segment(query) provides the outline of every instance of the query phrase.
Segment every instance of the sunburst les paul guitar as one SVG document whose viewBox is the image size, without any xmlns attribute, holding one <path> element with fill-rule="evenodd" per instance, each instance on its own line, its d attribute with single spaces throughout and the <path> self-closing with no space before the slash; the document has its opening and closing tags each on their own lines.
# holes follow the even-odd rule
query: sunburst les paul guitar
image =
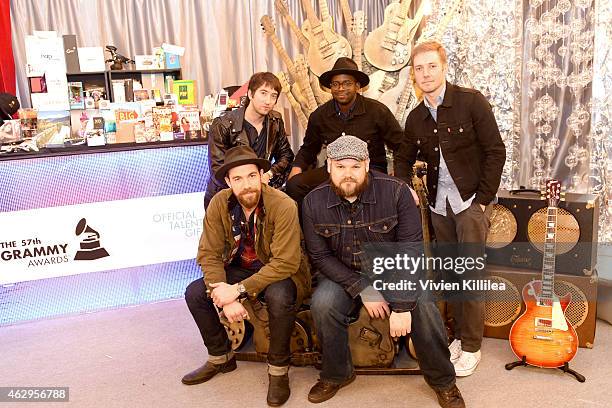
<svg viewBox="0 0 612 408">
<path fill-rule="evenodd" d="M 578 340 L 576 332 L 565 316 L 565 312 L 571 301 L 571 292 L 560 298 L 554 293 L 555 255 L 558 204 L 560 195 L 560 183 L 556 180 L 548 180 L 546 188 L 546 194 L 548 203 L 542 275 L 542 279 L 530 282 L 522 289 L 522 295 L 526 308 L 525 312 L 515 321 L 511 329 L 509 337 L 511 347 L 516 356 L 528 364 L 543 368 L 560 368 L 573 359 L 577 352 Z"/>
</svg>

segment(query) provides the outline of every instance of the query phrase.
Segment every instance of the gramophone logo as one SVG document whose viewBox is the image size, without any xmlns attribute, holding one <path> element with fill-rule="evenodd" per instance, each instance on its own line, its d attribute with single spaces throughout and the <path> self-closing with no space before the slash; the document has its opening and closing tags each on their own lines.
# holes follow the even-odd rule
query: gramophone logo
<svg viewBox="0 0 612 408">
<path fill-rule="evenodd" d="M 100 234 L 94 229 L 87 225 L 86 219 L 82 218 L 76 226 L 75 234 L 81 237 L 80 249 L 76 254 L 74 260 L 94 260 L 109 256 L 109 254 L 104 247 L 101 247 L 99 237 L 100 239 Z"/>
</svg>

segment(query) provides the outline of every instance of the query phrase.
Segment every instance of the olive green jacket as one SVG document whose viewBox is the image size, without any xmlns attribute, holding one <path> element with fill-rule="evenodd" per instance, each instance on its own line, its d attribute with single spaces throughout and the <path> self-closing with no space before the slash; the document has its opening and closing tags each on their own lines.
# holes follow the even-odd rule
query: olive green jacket
<svg viewBox="0 0 612 408">
<path fill-rule="evenodd" d="M 288 278 L 293 280 L 297 289 L 297 307 L 311 292 L 311 278 L 308 261 L 301 247 L 301 234 L 296 203 L 286 194 L 262 183 L 262 191 L 264 211 L 258 216 L 255 241 L 255 248 L 258 258 L 264 265 L 259 271 L 241 282 L 245 287 L 249 298 L 254 298 L 272 283 Z M 200 239 L 197 260 L 202 269 L 207 289 L 211 290 L 210 283 L 226 282 L 225 265 L 230 263 L 238 248 L 232 233 L 232 223 L 228 206 L 228 202 L 232 195 L 232 189 L 224 189 L 215 195 L 209 205 L 205 215 L 203 232 Z"/>
</svg>

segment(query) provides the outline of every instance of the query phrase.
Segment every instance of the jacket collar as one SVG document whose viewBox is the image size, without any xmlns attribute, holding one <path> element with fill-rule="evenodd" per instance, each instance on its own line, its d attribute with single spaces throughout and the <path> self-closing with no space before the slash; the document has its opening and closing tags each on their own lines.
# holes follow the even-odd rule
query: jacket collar
<svg viewBox="0 0 612 408">
<path fill-rule="evenodd" d="M 447 108 L 451 108 L 452 106 L 454 93 L 456 88 L 456 86 L 446 81 L 446 86 L 444 98 L 443 102 L 440 106 Z M 416 109 L 419 109 L 423 120 L 425 120 L 430 114 L 429 110 L 425 104 L 424 99 L 419 105 Z"/>
<path fill-rule="evenodd" d="M 242 131 L 243 127 L 244 118 L 246 107 L 242 107 L 230 113 L 232 120 L 232 132 L 238 132 Z"/>
<path fill-rule="evenodd" d="M 368 204 L 376 204 L 376 195 L 374 183 L 374 178 L 370 170 L 368 173 L 368 186 L 359 198 L 361 203 Z M 329 182 L 327 204 L 328 209 L 342 204 L 342 200 L 334 191 L 330 180 Z"/>
<path fill-rule="evenodd" d="M 365 113 L 365 109 L 364 98 L 361 94 L 357 93 L 356 98 L 352 113 L 353 116 L 361 115 Z M 326 115 L 330 117 L 334 117 L 338 116 L 335 106 L 335 101 L 336 100 L 332 99 L 326 103 L 326 112 L 325 110 Z"/>
</svg>

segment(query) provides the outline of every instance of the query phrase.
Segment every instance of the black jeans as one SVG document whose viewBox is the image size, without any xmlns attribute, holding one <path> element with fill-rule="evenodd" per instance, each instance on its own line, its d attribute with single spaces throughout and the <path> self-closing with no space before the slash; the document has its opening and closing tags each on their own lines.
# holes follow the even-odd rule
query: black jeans
<svg viewBox="0 0 612 408">
<path fill-rule="evenodd" d="M 319 282 L 317 287 L 312 297 L 311 310 L 317 331 L 317 335 L 321 344 L 323 357 L 321 379 L 331 382 L 340 383 L 348 379 L 354 371 L 349 345 L 348 332 L 348 322 L 351 315 L 360 304 L 359 298 L 354 299 L 336 282 L 323 278 Z M 438 308 L 432 301 L 420 299 L 415 309 L 411 311 L 412 319 L 412 329 L 411 334 L 420 367 L 428 384 L 435 389 L 447 389 L 455 383 L 455 373 L 454 368 L 450 361 L 446 331 Z"/>
<path fill-rule="evenodd" d="M 283 367 L 288 365 L 290 361 L 290 340 L 295 321 L 297 289 L 292 279 L 288 278 L 270 284 L 262 294 L 267 306 L 269 316 L 270 344 L 268 355 L 268 363 L 275 366 Z M 211 298 L 207 295 L 203 279 L 197 279 L 188 286 L 185 293 L 185 299 L 189 309 L 198 327 L 209 354 L 213 356 L 221 356 L 231 352 L 231 346 L 226 332 L 220 320 Z M 227 284 L 233 284 L 241 281 L 253 273 L 237 267 L 226 267 Z"/>
</svg>

